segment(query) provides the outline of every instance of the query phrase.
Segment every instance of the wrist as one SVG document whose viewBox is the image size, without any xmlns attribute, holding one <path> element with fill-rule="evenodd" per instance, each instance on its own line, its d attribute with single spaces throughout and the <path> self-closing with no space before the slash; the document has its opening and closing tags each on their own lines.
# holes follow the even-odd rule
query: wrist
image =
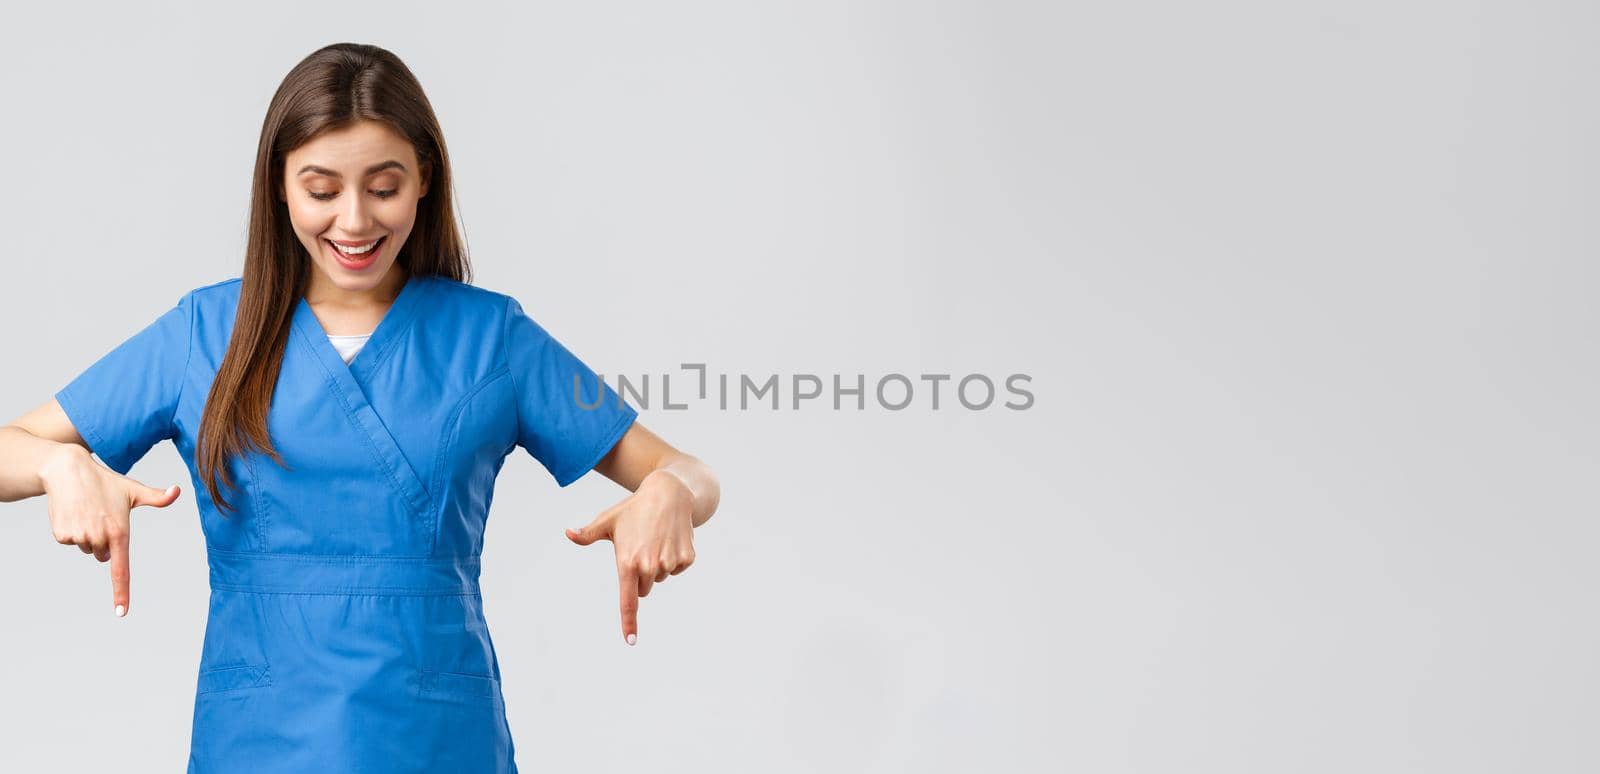
<svg viewBox="0 0 1600 774">
<path fill-rule="evenodd" d="M 43 455 L 34 471 L 35 482 L 40 492 L 48 495 L 51 481 L 68 471 L 75 470 L 86 464 L 92 464 L 90 452 L 83 447 L 72 443 L 53 442 L 53 446 Z"/>
<path fill-rule="evenodd" d="M 649 485 L 653 489 L 663 492 L 675 499 L 679 499 L 688 504 L 692 514 L 694 509 L 696 498 L 694 490 L 687 480 L 669 467 L 662 467 L 652 471 L 641 481 L 641 486 Z"/>
</svg>

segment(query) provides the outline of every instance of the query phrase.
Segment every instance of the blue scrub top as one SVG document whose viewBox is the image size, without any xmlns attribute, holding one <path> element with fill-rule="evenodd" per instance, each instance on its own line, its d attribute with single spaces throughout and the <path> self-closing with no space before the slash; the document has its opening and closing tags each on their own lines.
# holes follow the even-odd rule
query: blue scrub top
<svg viewBox="0 0 1600 774">
<path fill-rule="evenodd" d="M 157 441 L 170 439 L 189 466 L 208 555 L 211 595 L 196 688 L 188 772 L 517 772 L 504 708 L 498 663 L 484 618 L 478 583 L 484 529 L 498 471 L 513 447 L 522 446 L 564 488 L 592 469 L 634 422 L 638 412 L 523 310 L 513 297 L 441 277 L 412 275 L 352 363 L 344 363 L 304 299 L 297 299 L 267 424 L 285 467 L 255 451 L 228 461 L 238 489 L 223 494 L 236 511 L 221 514 L 197 475 L 194 452 L 203 406 L 231 335 L 241 284 L 239 277 L 195 289 L 159 318 L 88 367 L 54 395 L 90 448 L 110 468 L 124 475 Z"/>
</svg>

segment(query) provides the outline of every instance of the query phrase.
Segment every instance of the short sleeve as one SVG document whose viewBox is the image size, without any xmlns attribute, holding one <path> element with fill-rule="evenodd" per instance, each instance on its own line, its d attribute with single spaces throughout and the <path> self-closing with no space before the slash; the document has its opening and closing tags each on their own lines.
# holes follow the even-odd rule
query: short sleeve
<svg viewBox="0 0 1600 774">
<path fill-rule="evenodd" d="M 175 438 L 174 418 L 188 362 L 193 313 L 192 293 L 183 297 L 178 304 L 96 361 L 54 394 L 56 400 L 90 448 L 111 470 L 123 475 L 160 440 Z"/>
<path fill-rule="evenodd" d="M 637 411 L 629 405 L 589 367 L 526 314 L 516 299 L 508 297 L 504 337 L 507 363 L 513 380 L 518 424 L 517 443 L 544 466 L 562 488 L 568 486 L 593 468 L 617 443 L 637 417 Z"/>
</svg>

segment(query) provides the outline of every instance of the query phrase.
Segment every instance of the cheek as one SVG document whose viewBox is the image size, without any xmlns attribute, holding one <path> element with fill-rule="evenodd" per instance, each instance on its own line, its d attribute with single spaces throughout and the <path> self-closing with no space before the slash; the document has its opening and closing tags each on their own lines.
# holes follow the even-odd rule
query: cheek
<svg viewBox="0 0 1600 774">
<path fill-rule="evenodd" d="M 412 198 L 402 202 L 391 201 L 384 204 L 380 211 L 380 220 L 388 231 L 395 233 L 404 233 L 410 230 L 415 221 L 417 200 Z"/>
<path fill-rule="evenodd" d="M 288 204 L 288 211 L 292 225 L 297 232 L 308 235 L 316 235 L 325 231 L 329 218 L 320 207 L 292 200 Z"/>
</svg>

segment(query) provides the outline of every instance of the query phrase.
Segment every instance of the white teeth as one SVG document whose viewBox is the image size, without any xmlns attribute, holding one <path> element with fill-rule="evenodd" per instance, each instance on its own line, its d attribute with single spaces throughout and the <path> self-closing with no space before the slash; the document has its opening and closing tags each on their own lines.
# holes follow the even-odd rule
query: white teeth
<svg viewBox="0 0 1600 774">
<path fill-rule="evenodd" d="M 358 248 L 349 248 L 334 242 L 330 240 L 330 244 L 332 244 L 343 253 L 350 255 L 357 255 L 367 253 L 378 244 L 378 240 Z"/>
</svg>

